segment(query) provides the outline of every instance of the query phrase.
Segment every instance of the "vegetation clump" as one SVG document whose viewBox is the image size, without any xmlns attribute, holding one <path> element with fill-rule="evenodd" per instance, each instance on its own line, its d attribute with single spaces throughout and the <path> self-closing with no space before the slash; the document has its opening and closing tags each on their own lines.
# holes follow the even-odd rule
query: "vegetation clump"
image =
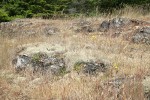
<svg viewBox="0 0 150 100">
<path fill-rule="evenodd" d="M 41 17 L 45 19 L 54 17 L 56 18 L 68 16 L 77 16 L 81 14 L 88 15 L 86 16 L 95 15 L 98 13 L 112 13 L 114 10 L 123 8 L 127 5 L 140 8 L 147 12 L 150 11 L 150 6 L 149 8 L 150 1 L 148 0 L 112 0 L 114 1 L 106 0 L 54 0 L 56 1 L 50 0 L 16 0 L 3 0 L 1 1 L 0 2 L 0 6 L 3 11 L 0 11 L 0 15 L 6 17 L 2 18 L 0 16 L 0 22 L 5 21 L 9 21 L 10 17 L 12 20 L 12 18 L 21 17 L 21 16 L 27 18 L 37 17 Z"/>
</svg>

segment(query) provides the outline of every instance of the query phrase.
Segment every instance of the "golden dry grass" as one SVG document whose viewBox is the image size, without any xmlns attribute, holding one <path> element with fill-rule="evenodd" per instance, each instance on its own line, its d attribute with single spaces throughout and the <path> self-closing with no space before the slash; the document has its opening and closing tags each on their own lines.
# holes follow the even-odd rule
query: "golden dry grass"
<svg viewBox="0 0 150 100">
<path fill-rule="evenodd" d="M 58 26 L 61 30 L 62 34 L 55 36 L 47 37 L 40 35 L 33 37 L 28 37 L 20 38 L 18 37 L 11 39 L 4 37 L 0 37 L 0 100 L 60 100 L 119 100 L 120 97 L 123 100 L 144 100 L 144 94 L 141 82 L 143 77 L 149 74 L 150 64 L 150 48 L 148 45 L 140 44 L 134 44 L 124 40 L 121 38 L 116 38 L 104 37 L 100 35 L 96 32 L 91 35 L 86 35 L 82 33 L 76 34 L 69 30 L 72 20 L 51 20 L 33 19 L 29 19 L 34 21 L 51 22 Z M 12 59 L 15 55 L 18 49 L 16 47 L 26 44 L 31 43 L 36 43 L 39 42 L 44 42 L 52 44 L 61 44 L 66 47 L 68 53 L 67 57 L 72 60 L 69 63 L 69 67 L 73 67 L 73 61 L 78 58 L 78 54 L 83 59 L 87 59 L 91 58 L 98 59 L 105 58 L 112 62 L 112 68 L 107 72 L 103 75 L 98 75 L 97 77 L 78 74 L 73 71 L 69 74 L 68 74 L 63 77 L 55 77 L 51 78 L 51 76 L 42 76 L 38 75 L 36 76 L 31 73 L 33 72 L 26 72 L 23 74 L 16 74 L 13 69 L 10 63 Z M 135 81 L 125 82 L 122 87 L 119 94 L 120 94 L 118 99 L 117 95 L 117 88 L 115 88 L 111 85 L 103 85 L 102 83 L 114 77 L 123 77 L 121 76 L 131 77 L 129 76 L 139 77 Z M 86 18 L 92 22 L 97 21 L 99 24 L 104 18 L 91 18 Z M 16 81 L 18 77 L 24 77 L 27 79 L 23 80 Z M 41 79 L 35 83 L 31 83 L 36 79 Z M 143 16 L 139 18 L 144 20 L 147 18 Z M 115 66 L 117 66 L 119 72 L 116 72 Z M 90 47 L 90 49 L 86 49 L 86 47 Z"/>
</svg>

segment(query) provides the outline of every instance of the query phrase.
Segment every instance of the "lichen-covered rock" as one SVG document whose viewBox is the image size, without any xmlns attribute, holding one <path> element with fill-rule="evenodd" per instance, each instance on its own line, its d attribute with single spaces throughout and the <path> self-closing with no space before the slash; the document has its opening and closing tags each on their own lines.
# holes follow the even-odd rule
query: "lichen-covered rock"
<svg viewBox="0 0 150 100">
<path fill-rule="evenodd" d="M 142 29 L 138 29 L 134 36 L 132 38 L 133 42 L 136 43 L 141 43 L 150 44 L 150 27 L 143 27 Z"/>
<path fill-rule="evenodd" d="M 13 60 L 12 59 L 12 64 L 13 64 L 17 72 L 19 72 L 23 70 L 29 70 L 33 71 L 33 73 L 39 72 L 42 73 L 49 73 L 57 75 L 62 74 L 64 74 L 66 71 L 66 65 L 64 57 L 64 54 L 65 48 L 60 45 L 57 44 L 53 45 L 55 44 L 40 43 L 36 44 L 27 44 L 19 48 L 24 48 L 23 50 L 21 49 L 21 50 Z"/>
<path fill-rule="evenodd" d="M 106 72 L 109 67 L 110 67 L 109 64 L 104 63 L 106 62 L 100 61 L 90 61 L 84 62 L 86 61 L 79 61 L 81 62 L 76 62 L 74 66 L 74 70 L 78 72 L 81 72 L 87 74 L 93 75 L 98 73 L 99 72 Z"/>
<path fill-rule="evenodd" d="M 108 31 L 110 26 L 110 22 L 108 21 L 104 21 L 100 24 L 99 31 L 104 31 L 102 32 Z"/>
<path fill-rule="evenodd" d="M 124 18 L 114 18 L 111 22 L 110 20 L 110 24 L 112 28 L 117 28 L 121 27 L 125 25 L 127 25 L 132 21 L 130 19 Z"/>
<path fill-rule="evenodd" d="M 55 55 L 53 56 L 48 56 L 48 55 L 44 53 L 40 53 L 41 52 L 28 56 L 22 55 L 16 56 L 18 57 L 14 59 L 13 62 L 14 65 L 17 72 L 22 71 L 20 70 L 24 70 L 28 68 L 29 68 L 33 70 L 33 73 L 39 72 L 44 73 L 48 72 L 53 74 L 58 75 L 62 73 L 64 71 L 65 73 L 66 68 L 65 70 L 66 66 L 65 63 L 64 58 Z"/>
<path fill-rule="evenodd" d="M 25 69 L 27 67 L 28 67 L 31 62 L 31 57 L 29 57 L 25 55 L 18 55 L 17 57 L 13 59 L 12 64 L 15 65 L 15 68 L 17 72 L 18 72 Z"/>
<path fill-rule="evenodd" d="M 131 23 L 131 20 L 130 20 L 126 18 L 115 18 L 113 19 L 108 21 L 106 20 L 101 23 L 98 30 L 103 32 L 106 31 L 107 31 L 111 29 L 118 29 L 123 27 Z"/>
<path fill-rule="evenodd" d="M 130 40 L 128 41 L 132 40 L 135 43 L 139 43 L 143 42 L 149 44 L 149 36 L 150 38 L 149 34 L 150 28 L 149 30 L 150 23 L 145 21 L 135 20 L 137 19 L 121 18 L 113 18 L 115 19 L 107 20 L 103 21 L 99 26 L 98 31 L 103 32 L 100 34 L 107 36 L 116 37 L 120 37 L 120 36 L 125 40 Z M 136 34 L 135 32 L 136 30 Z"/>
</svg>

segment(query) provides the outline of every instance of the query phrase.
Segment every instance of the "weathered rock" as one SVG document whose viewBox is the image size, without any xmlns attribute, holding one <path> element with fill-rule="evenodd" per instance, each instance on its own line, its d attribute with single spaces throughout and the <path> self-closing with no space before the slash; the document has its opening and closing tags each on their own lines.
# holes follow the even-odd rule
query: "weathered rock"
<svg viewBox="0 0 150 100">
<path fill-rule="evenodd" d="M 110 24 L 112 28 L 117 28 L 127 25 L 132 21 L 126 18 L 114 18 L 111 22 L 110 20 Z"/>
<path fill-rule="evenodd" d="M 138 29 L 134 36 L 132 37 L 132 41 L 135 43 L 141 43 L 150 44 L 150 27 L 143 27 L 142 29 Z"/>
<path fill-rule="evenodd" d="M 74 70 L 78 72 L 82 72 L 86 74 L 90 74 L 93 75 L 99 72 L 106 72 L 109 67 L 109 64 L 104 63 L 106 62 L 98 61 L 90 61 L 86 62 L 83 61 L 75 63 L 74 68 Z"/>
<path fill-rule="evenodd" d="M 109 30 L 110 24 L 110 22 L 108 21 L 103 21 L 100 25 L 100 26 L 99 30 L 104 32 Z"/>
<path fill-rule="evenodd" d="M 13 58 L 12 64 L 15 65 L 15 68 L 17 72 L 18 72 L 25 69 L 28 65 L 29 67 L 29 65 L 31 62 L 31 57 L 29 57 L 25 55 L 18 55 L 14 60 Z"/>
<path fill-rule="evenodd" d="M 103 21 L 100 25 L 98 29 L 98 31 L 103 32 L 100 34 L 107 36 L 115 37 L 119 37 L 121 36 L 124 40 L 133 41 L 135 43 L 143 43 L 150 44 L 149 41 L 150 41 L 149 37 L 150 39 L 149 33 L 150 35 L 150 27 L 149 29 L 150 24 L 149 22 L 137 20 L 136 19 L 120 18 L 115 18 L 111 20 L 106 21 L 108 20 Z"/>
<path fill-rule="evenodd" d="M 30 45 L 25 45 L 26 49 L 23 49 L 20 53 L 19 51 L 18 56 L 15 56 L 17 57 L 13 59 L 12 63 L 15 67 L 16 71 L 19 72 L 22 70 L 26 70 L 30 69 L 31 70 L 35 73 L 37 72 L 46 73 L 50 73 L 59 75 L 60 74 L 64 73 L 66 70 L 66 66 L 63 53 L 64 52 L 64 48 L 59 45 L 52 45 L 44 43 L 40 44 L 40 42 L 38 45 L 34 44 Z M 24 48 L 23 46 L 22 48 Z"/>
<path fill-rule="evenodd" d="M 94 29 L 92 27 L 90 22 L 84 20 L 80 20 L 79 22 L 74 23 L 72 27 L 73 31 L 78 32 L 86 32 L 91 33 L 89 32 L 94 32 Z"/>
<path fill-rule="evenodd" d="M 130 20 L 126 18 L 114 18 L 114 19 L 107 21 L 103 21 L 100 25 L 98 30 L 103 32 L 106 31 L 110 30 L 111 29 L 116 29 L 121 28 L 129 24 L 130 24 L 131 20 Z"/>
<path fill-rule="evenodd" d="M 13 60 L 13 63 L 15 66 L 16 71 L 18 72 L 22 70 L 26 70 L 24 69 L 29 68 L 33 70 L 33 73 L 39 72 L 44 73 L 48 72 L 56 75 L 57 73 L 57 75 L 61 74 L 62 71 L 65 71 L 65 67 L 66 67 L 65 63 L 64 58 L 55 55 L 53 56 L 48 56 L 47 54 L 43 53 L 39 53 L 41 52 L 31 55 L 27 56 L 23 55 L 19 55 L 18 57 Z"/>
</svg>

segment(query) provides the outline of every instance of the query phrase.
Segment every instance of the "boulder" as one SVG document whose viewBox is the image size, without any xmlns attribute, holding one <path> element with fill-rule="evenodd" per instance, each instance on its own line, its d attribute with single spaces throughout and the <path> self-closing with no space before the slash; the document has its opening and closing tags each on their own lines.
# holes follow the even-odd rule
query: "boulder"
<svg viewBox="0 0 150 100">
<path fill-rule="evenodd" d="M 48 56 L 47 54 L 39 52 L 39 53 L 34 54 L 30 56 L 21 55 L 17 56 L 18 57 L 14 59 L 13 62 L 14 65 L 17 72 L 20 72 L 21 71 L 29 68 L 33 70 L 33 73 L 39 72 L 44 73 L 48 72 L 54 74 L 58 74 L 65 70 L 66 65 L 65 64 L 64 58 L 58 57 L 58 55 L 56 56 L 57 55 L 53 56 Z"/>
<path fill-rule="evenodd" d="M 149 44 L 149 40 L 150 36 L 149 37 L 150 31 L 150 23 L 148 22 L 134 19 L 122 18 L 113 18 L 115 19 L 107 20 L 103 21 L 99 26 L 98 31 L 103 32 L 102 35 L 104 35 L 114 37 L 118 37 L 123 36 L 121 37 L 125 40 L 127 40 L 131 41 L 131 40 L 135 43 L 144 43 Z"/>
<path fill-rule="evenodd" d="M 29 57 L 26 55 L 18 55 L 17 57 L 12 60 L 12 64 L 15 66 L 15 70 L 18 72 L 25 69 L 28 65 L 29 67 L 29 65 L 31 62 L 31 57 Z"/>
<path fill-rule="evenodd" d="M 76 62 L 74 66 L 74 70 L 78 72 L 83 72 L 81 73 L 93 75 L 98 73 L 101 72 L 106 72 L 107 70 L 110 66 L 109 64 L 99 60 L 98 61 L 94 61 L 90 60 L 92 61 L 86 61 L 88 62 L 82 61 Z"/>
<path fill-rule="evenodd" d="M 131 20 L 130 20 L 126 18 L 115 18 L 111 20 L 106 21 L 108 20 L 103 21 L 100 25 L 98 30 L 104 32 L 109 31 L 111 29 L 118 29 L 123 27 L 131 23 Z"/>
<path fill-rule="evenodd" d="M 135 43 L 141 43 L 150 44 L 150 27 L 144 27 L 141 29 L 137 29 L 137 30 L 134 35 L 133 34 L 132 41 Z"/>
<path fill-rule="evenodd" d="M 110 26 L 113 28 L 119 28 L 129 24 L 131 21 L 130 19 L 124 18 L 114 18 L 114 20 L 113 18 L 111 22 L 110 20 Z"/>
<path fill-rule="evenodd" d="M 23 70 L 27 70 L 29 69 L 33 71 L 33 73 L 39 72 L 43 74 L 44 73 L 49 73 L 57 75 L 62 74 L 64 74 L 66 71 L 66 64 L 64 58 L 63 52 L 61 52 L 61 50 L 63 51 L 63 47 L 61 48 L 59 48 L 58 44 L 57 46 L 46 44 L 42 43 L 44 44 L 39 44 L 38 46 L 34 47 L 34 45 L 27 46 L 26 44 L 26 49 L 25 49 L 21 52 L 12 60 L 12 64 L 14 65 L 15 69 L 17 72 L 21 72 Z M 54 48 L 55 46 L 56 47 L 55 49 L 57 50 L 54 50 Z M 45 46 L 47 47 L 42 47 Z"/>
<path fill-rule="evenodd" d="M 100 24 L 99 31 L 104 31 L 102 32 L 108 31 L 110 26 L 110 22 L 108 21 L 104 21 Z"/>
</svg>

